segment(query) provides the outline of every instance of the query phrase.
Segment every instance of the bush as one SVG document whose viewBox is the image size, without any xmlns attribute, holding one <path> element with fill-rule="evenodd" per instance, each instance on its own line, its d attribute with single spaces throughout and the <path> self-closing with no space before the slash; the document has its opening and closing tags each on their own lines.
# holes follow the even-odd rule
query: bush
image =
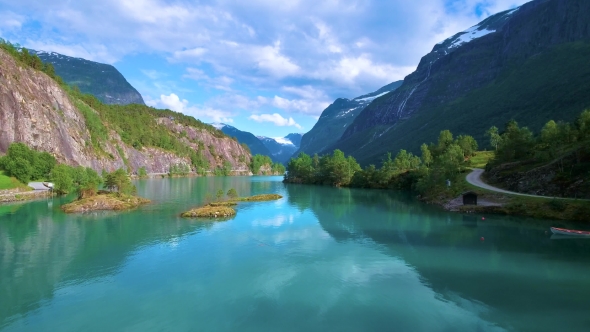
<svg viewBox="0 0 590 332">
<path fill-rule="evenodd" d="M 63 194 L 68 193 L 72 189 L 74 185 L 74 181 L 71 172 L 72 174 L 71 168 L 66 165 L 60 164 L 53 168 L 51 173 L 50 178 L 54 184 L 54 191 L 59 194 Z"/>
<path fill-rule="evenodd" d="M 230 189 L 229 189 L 226 195 L 231 199 L 234 199 L 238 197 L 238 195 L 237 191 L 233 188 L 232 188 Z"/>
</svg>

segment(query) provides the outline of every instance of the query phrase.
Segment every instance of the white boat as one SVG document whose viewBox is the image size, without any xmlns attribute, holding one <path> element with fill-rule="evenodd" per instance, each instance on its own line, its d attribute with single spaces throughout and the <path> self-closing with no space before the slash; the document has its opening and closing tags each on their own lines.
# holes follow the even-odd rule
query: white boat
<svg viewBox="0 0 590 332">
<path fill-rule="evenodd" d="M 550 227 L 551 231 L 553 234 L 560 235 L 574 236 L 581 237 L 589 237 L 590 239 L 590 231 L 586 231 L 574 230 L 560 228 Z"/>
</svg>

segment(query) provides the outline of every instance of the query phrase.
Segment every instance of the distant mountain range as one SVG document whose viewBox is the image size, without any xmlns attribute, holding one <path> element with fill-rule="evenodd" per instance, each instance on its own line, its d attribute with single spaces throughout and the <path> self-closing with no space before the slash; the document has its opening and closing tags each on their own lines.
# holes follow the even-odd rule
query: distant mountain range
<svg viewBox="0 0 590 332">
<path fill-rule="evenodd" d="M 535 131 L 549 120 L 571 121 L 583 110 L 590 107 L 590 6 L 590 0 L 535 0 L 516 8 L 493 15 L 468 30 L 458 33 L 433 47 L 432 51 L 421 59 L 416 71 L 407 76 L 398 88 L 374 100 L 359 112 L 347 99 L 339 99 L 326 110 L 312 131 L 304 136 L 301 150 L 312 153 L 320 151 L 326 153 L 338 148 L 354 156 L 363 165 L 378 164 L 386 152 L 396 153 L 403 148 L 418 153 L 420 144 L 435 141 L 441 130 L 450 129 L 455 135 L 468 134 L 474 136 L 482 147 L 489 146 L 483 132 L 493 125 L 501 128 L 512 118 Z M 326 144 L 324 137 L 337 135 L 336 126 L 345 129 L 332 145 Z M 347 116 L 346 110 L 359 113 L 351 123 L 342 123 L 339 117 Z"/>
<path fill-rule="evenodd" d="M 312 155 L 316 153 L 320 154 L 331 147 L 342 135 L 347 128 L 364 109 L 374 100 L 388 93 L 397 89 L 402 83 L 402 81 L 396 81 L 385 86 L 374 92 L 357 97 L 353 99 L 339 98 L 337 99 L 323 111 L 317 123 L 308 133 L 304 134 L 301 143 L 301 147 L 297 153 L 302 152 Z"/>
<path fill-rule="evenodd" d="M 269 156 L 274 162 L 285 163 L 290 159 L 294 152 L 298 150 L 301 142 L 302 134 L 294 133 L 288 135 L 282 138 L 272 138 L 261 136 L 256 136 L 249 132 L 242 131 L 232 126 L 222 123 L 214 123 L 212 125 L 230 137 L 235 137 L 238 141 L 247 145 L 253 155 L 259 154 Z"/>
<path fill-rule="evenodd" d="M 62 78 L 67 85 L 77 86 L 82 92 L 94 95 L 101 101 L 107 104 L 145 104 L 143 98 L 135 88 L 131 86 L 119 71 L 111 65 L 91 61 L 80 58 L 69 57 L 55 52 L 50 53 L 42 51 L 28 50 L 32 53 L 37 54 L 44 63 L 50 63 L 54 66 L 56 74 Z"/>
</svg>

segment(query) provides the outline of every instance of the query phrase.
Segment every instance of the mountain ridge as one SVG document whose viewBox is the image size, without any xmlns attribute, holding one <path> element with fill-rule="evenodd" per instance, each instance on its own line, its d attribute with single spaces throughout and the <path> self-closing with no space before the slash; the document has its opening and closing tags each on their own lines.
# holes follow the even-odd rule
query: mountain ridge
<svg viewBox="0 0 590 332">
<path fill-rule="evenodd" d="M 129 104 L 139 104 L 146 105 L 141 95 L 114 66 L 84 59 L 68 56 L 54 52 L 49 52 L 33 50 L 29 49 L 29 52 L 38 56 L 43 62 L 52 64 L 57 75 L 61 77 L 67 85 L 77 86 L 81 92 L 91 94 L 104 103 L 124 105 Z"/>
<path fill-rule="evenodd" d="M 402 81 L 395 81 L 371 93 L 362 95 L 353 99 L 343 98 L 338 98 L 323 111 L 318 121 L 311 130 L 303 135 L 300 148 L 294 153 L 297 154 L 303 152 L 310 155 L 317 153 L 327 152 L 326 150 L 339 139 L 344 132 L 344 128 L 347 128 L 362 111 L 366 107 L 376 99 L 382 98 L 386 94 L 396 90 L 402 83 Z"/>
<path fill-rule="evenodd" d="M 376 99 L 360 113 L 348 127 L 338 141 L 329 147 L 327 152 L 338 148 L 354 156 L 361 164 L 378 163 L 386 152 L 398 153 L 399 148 L 417 152 L 420 144 L 434 141 L 441 130 L 449 129 L 455 133 L 472 135 L 485 147 L 484 131 L 493 125 L 501 128 L 511 117 L 536 130 L 550 119 L 572 121 L 579 112 L 590 105 L 590 97 L 587 92 L 590 68 L 584 59 L 590 46 L 590 29 L 587 18 L 590 14 L 590 2 L 578 0 L 535 0 L 519 7 L 493 15 L 468 30 L 458 33 L 436 45 L 421 60 L 416 70 L 405 78 L 402 85 L 393 92 Z"/>
<path fill-rule="evenodd" d="M 61 86 L 53 79 L 41 71 L 29 67 L 17 59 L 19 51 L 8 44 L 2 44 L 0 51 L 0 153 L 5 153 L 12 142 L 22 142 L 35 150 L 49 152 L 60 162 L 73 166 L 90 167 L 99 172 L 125 168 L 134 173 L 141 167 L 146 167 L 147 173 L 168 173 L 173 165 L 187 165 L 203 172 L 225 167 L 227 163 L 239 174 L 249 174 L 250 154 L 236 141 L 193 118 L 167 110 L 158 110 L 142 105 L 103 105 L 94 97 L 77 92 L 65 85 Z M 149 132 L 140 133 L 135 132 L 140 126 L 151 128 Z M 134 118 L 135 126 L 129 126 L 128 118 Z M 119 117 L 119 123 L 110 121 L 113 116 Z M 101 110 L 113 107 L 108 114 Z"/>
</svg>

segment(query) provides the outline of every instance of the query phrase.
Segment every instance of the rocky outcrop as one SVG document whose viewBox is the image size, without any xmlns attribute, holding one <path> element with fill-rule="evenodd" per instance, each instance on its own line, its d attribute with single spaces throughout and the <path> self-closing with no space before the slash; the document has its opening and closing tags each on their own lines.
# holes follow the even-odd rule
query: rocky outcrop
<svg viewBox="0 0 590 332">
<path fill-rule="evenodd" d="M 0 153 L 5 153 L 12 142 L 22 142 L 37 150 L 49 152 L 56 157 L 58 161 L 69 165 L 90 167 L 98 171 L 106 170 L 111 171 L 128 165 L 133 171 L 145 166 L 149 173 L 168 173 L 170 165 L 182 163 L 190 165 L 190 159 L 162 149 L 151 147 L 136 148 L 126 145 L 115 131 L 110 130 L 109 140 L 100 143 L 103 151 L 95 151 L 91 143 L 90 134 L 86 126 L 85 118 L 74 105 L 65 91 L 54 81 L 43 73 L 21 66 L 7 53 L 0 51 Z M 250 154 L 237 142 L 228 137 L 215 137 L 212 132 L 182 125 L 168 118 L 159 118 L 159 122 L 166 125 L 172 132 L 179 133 L 183 130 L 186 134 L 177 137 L 192 149 L 198 149 L 198 141 L 202 141 L 206 148 L 200 151 L 209 161 L 211 168 L 220 167 L 226 159 L 239 174 L 249 174 L 248 166 L 251 158 Z M 216 151 L 215 156 L 209 151 Z"/>
</svg>

